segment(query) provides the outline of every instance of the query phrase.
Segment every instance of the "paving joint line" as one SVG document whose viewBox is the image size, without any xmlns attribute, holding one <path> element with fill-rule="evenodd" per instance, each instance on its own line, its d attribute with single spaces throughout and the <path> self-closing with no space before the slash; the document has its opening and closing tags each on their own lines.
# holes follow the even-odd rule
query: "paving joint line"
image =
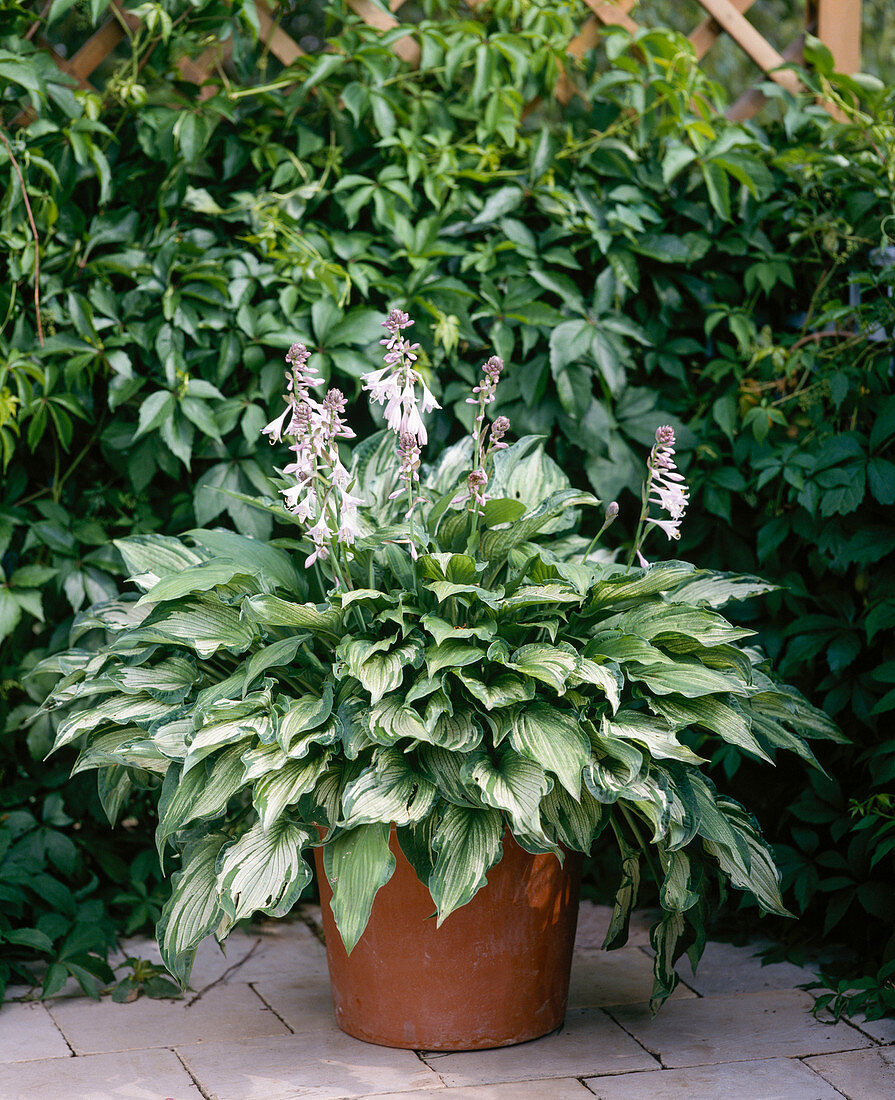
<svg viewBox="0 0 895 1100">
<path fill-rule="evenodd" d="M 195 1074 L 176 1048 L 166 1048 L 171 1050 L 190 1078 L 203 1099 L 204 1100 L 212 1100 L 211 1096 L 204 1088 Z"/>
<path fill-rule="evenodd" d="M 848 1100 L 848 1094 L 844 1092 L 836 1086 L 831 1083 L 816 1070 L 805 1062 L 805 1058 L 814 1057 L 810 1055 L 804 1055 L 792 1060 L 799 1062 L 814 1075 L 815 1075 L 838 1094 Z"/>
<path fill-rule="evenodd" d="M 41 1006 L 49 1017 L 54 1026 L 59 1033 L 69 1050 L 70 1050 L 73 1057 L 79 1057 L 78 1053 L 75 1051 L 61 1027 L 53 1015 L 48 1005 L 42 1005 Z M 34 1003 L 41 1003 L 39 1002 L 31 1002 Z"/>
<path fill-rule="evenodd" d="M 611 1013 L 610 1006 L 599 1008 L 599 1011 L 607 1017 L 626 1034 L 627 1034 L 648 1054 L 656 1060 L 660 1069 L 667 1068 L 662 1061 L 660 1053 L 652 1050 L 636 1035 L 625 1027 L 623 1023 L 616 1019 Z M 613 1006 L 616 1007 L 625 1007 L 623 1006 Z"/>
<path fill-rule="evenodd" d="M 283 1025 L 291 1035 L 296 1035 L 295 1031 L 287 1022 L 266 999 L 256 987 L 253 982 L 248 982 L 248 986 L 262 1002 L 265 1006 Z"/>
<path fill-rule="evenodd" d="M 219 984 L 225 981 L 226 978 L 242 966 L 251 956 L 263 940 L 259 936 L 245 956 L 225 970 L 219 977 L 201 989 L 186 1003 L 185 1008 L 189 1009 L 204 996 L 204 994 Z"/>
</svg>

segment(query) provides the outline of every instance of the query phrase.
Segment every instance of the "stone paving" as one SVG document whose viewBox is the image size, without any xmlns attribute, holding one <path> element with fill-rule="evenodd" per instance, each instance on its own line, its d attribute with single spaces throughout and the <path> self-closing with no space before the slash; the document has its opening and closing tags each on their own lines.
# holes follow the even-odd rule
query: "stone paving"
<svg viewBox="0 0 895 1100">
<path fill-rule="evenodd" d="M 193 974 L 193 991 L 179 1001 L 92 1002 L 67 990 L 49 1002 L 14 1001 L 0 1008 L 0 1100 L 337 1100 L 375 1096 L 380 1100 L 718 1100 L 895 1100 L 895 1020 L 832 1025 L 812 1018 L 810 996 L 796 988 L 812 974 L 785 962 L 762 967 L 752 948 L 709 943 L 697 975 L 681 967 L 682 984 L 654 1020 L 647 1011 L 651 966 L 645 916 L 634 919 L 628 946 L 615 952 L 599 951 L 609 911 L 587 903 L 582 906 L 566 1023 L 559 1032 L 527 1044 L 493 1051 L 439 1054 L 378 1048 L 344 1036 L 334 1025 L 323 946 L 315 933 L 317 914 L 306 907 L 303 921 L 270 923 L 257 933 L 234 933 L 224 956 L 212 942 L 201 947 Z M 147 940 L 127 943 L 127 954 L 158 959 L 157 948 Z"/>
</svg>

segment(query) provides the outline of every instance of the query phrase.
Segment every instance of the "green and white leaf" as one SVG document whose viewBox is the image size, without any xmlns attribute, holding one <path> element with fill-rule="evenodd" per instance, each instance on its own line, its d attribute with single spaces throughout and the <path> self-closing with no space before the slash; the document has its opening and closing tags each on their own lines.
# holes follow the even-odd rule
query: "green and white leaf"
<svg viewBox="0 0 895 1100">
<path fill-rule="evenodd" d="M 375 750 L 373 763 L 345 787 L 342 798 L 345 828 L 352 828 L 357 825 L 378 822 L 406 825 L 426 818 L 439 796 L 436 787 L 411 767 L 405 754 L 394 748 L 380 748 Z"/>
<path fill-rule="evenodd" d="M 363 825 L 340 833 L 334 840 L 324 846 L 324 869 L 333 892 L 331 909 L 346 952 L 350 954 L 366 927 L 376 894 L 391 878 L 396 864 L 395 857 L 389 847 L 390 824 L 377 822 Z"/>
<path fill-rule="evenodd" d="M 221 834 L 211 834 L 200 837 L 184 851 L 181 870 L 172 876 L 172 894 L 164 905 L 157 929 L 157 935 L 164 963 L 169 971 L 183 986 L 187 984 L 198 944 L 216 927 L 222 914 L 217 887 L 216 865 L 219 852 L 227 838 Z"/>
<path fill-rule="evenodd" d="M 590 761 L 591 746 L 576 717 L 568 711 L 560 710 L 541 700 L 536 700 L 529 705 L 523 705 L 514 713 L 509 732 L 509 741 L 516 751 L 534 761 L 556 776 L 573 798 L 579 798 L 582 768 Z"/>
<path fill-rule="evenodd" d="M 495 754 L 494 760 L 487 752 L 478 751 L 470 753 L 463 762 L 461 775 L 479 789 L 483 802 L 493 808 L 509 813 L 514 831 L 539 835 L 542 831 L 540 817 L 540 803 L 551 784 L 541 766 L 509 748 L 505 748 Z"/>
<path fill-rule="evenodd" d="M 502 857 L 502 839 L 504 828 L 501 814 L 494 809 L 476 810 L 450 804 L 444 808 L 433 831 L 431 845 L 435 860 L 428 886 L 438 911 L 437 926 L 441 925 L 454 910 L 468 903 L 486 882 L 486 873 Z"/>
</svg>

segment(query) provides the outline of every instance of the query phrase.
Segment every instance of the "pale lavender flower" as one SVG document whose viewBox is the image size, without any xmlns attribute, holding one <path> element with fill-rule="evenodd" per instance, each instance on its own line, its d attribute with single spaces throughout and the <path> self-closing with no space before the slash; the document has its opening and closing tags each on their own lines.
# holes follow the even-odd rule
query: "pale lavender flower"
<svg viewBox="0 0 895 1100">
<path fill-rule="evenodd" d="M 474 507 L 479 509 L 483 508 L 486 503 L 486 499 L 484 495 L 484 490 L 488 482 L 488 477 L 484 470 L 478 469 L 471 472 L 467 478 L 467 484 L 470 498 Z"/>
<path fill-rule="evenodd" d="M 510 420 L 505 416 L 499 416 L 492 424 L 488 449 L 490 451 L 494 451 L 507 448 L 508 444 L 502 442 L 503 438 L 506 434 L 510 427 Z"/>
<path fill-rule="evenodd" d="M 421 375 L 413 366 L 417 359 L 418 344 L 412 344 L 402 336 L 402 330 L 415 323 L 402 310 L 392 309 L 383 325 L 391 335 L 379 342 L 387 347 L 384 358 L 386 366 L 362 375 L 363 389 L 369 393 L 371 402 L 385 405 L 385 418 L 388 429 L 400 436 L 410 432 L 422 446 L 427 442 L 427 433 L 421 413 L 429 412 L 440 407 L 426 385 Z M 417 398 L 417 386 L 421 387 L 421 398 Z"/>
<path fill-rule="evenodd" d="M 656 430 L 655 437 L 656 441 L 651 451 L 648 462 L 647 505 L 655 504 L 668 513 L 670 518 L 664 519 L 644 517 L 644 522 L 657 527 L 663 531 L 669 539 L 676 540 L 680 538 L 679 526 L 689 503 L 689 495 L 684 477 L 678 471 L 674 460 L 675 436 L 672 426 L 661 426 Z"/>
</svg>

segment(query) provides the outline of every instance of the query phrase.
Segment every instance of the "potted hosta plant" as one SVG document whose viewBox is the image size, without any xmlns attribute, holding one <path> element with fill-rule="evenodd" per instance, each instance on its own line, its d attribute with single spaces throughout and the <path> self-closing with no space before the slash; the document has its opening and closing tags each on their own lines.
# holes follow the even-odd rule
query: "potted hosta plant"
<svg viewBox="0 0 895 1100">
<path fill-rule="evenodd" d="M 435 1050 L 496 1046 L 544 1034 L 562 1023 L 574 933 L 580 860 L 596 842 L 618 845 L 623 871 L 606 947 L 622 946 L 644 856 L 659 880 L 662 917 L 653 929 L 656 1007 L 675 987 L 674 962 L 686 950 L 699 957 L 709 896 L 718 880 L 752 892 L 765 911 L 783 914 L 776 867 L 749 811 L 715 790 L 694 747 L 709 735 L 767 762 L 782 747 L 812 758 L 803 737 L 836 737 L 832 724 L 792 689 L 775 683 L 760 651 L 743 643 L 753 632 L 730 624 L 717 608 L 769 588 L 754 578 L 714 574 L 678 560 L 647 565 L 642 543 L 656 528 L 675 539 L 689 496 L 674 461 L 674 433 L 661 427 L 648 460 L 640 520 L 628 565 L 578 534 L 582 510 L 599 506 L 593 495 L 576 490 L 534 437 L 507 444 L 508 419 L 489 419 L 503 364 L 491 357 L 472 395 L 473 433 L 423 468 L 427 414 L 438 406 L 418 370 L 407 315 L 393 309 L 385 323 L 385 365 L 363 379 L 372 402 L 384 406 L 386 429 L 346 451 L 345 398 L 334 388 L 323 396 L 306 348 L 294 344 L 287 357 L 285 408 L 264 431 L 272 443 L 291 440 L 277 499 L 255 501 L 294 527 L 294 536 L 264 543 L 221 530 L 193 530 L 178 539 L 146 534 L 117 543 L 138 593 L 94 606 L 74 622 L 70 649 L 42 665 L 60 677 L 47 706 L 60 712 L 55 747 L 78 745 L 76 769 L 98 768 L 100 793 L 112 822 L 133 785 L 158 790 L 158 851 L 177 854 L 172 891 L 157 932 L 170 972 L 185 984 L 198 942 L 254 914 L 285 915 L 311 880 L 310 854 L 317 864 L 337 1018 L 344 1030 L 374 1042 Z M 606 507 L 604 530 L 619 510 Z"/>
</svg>

